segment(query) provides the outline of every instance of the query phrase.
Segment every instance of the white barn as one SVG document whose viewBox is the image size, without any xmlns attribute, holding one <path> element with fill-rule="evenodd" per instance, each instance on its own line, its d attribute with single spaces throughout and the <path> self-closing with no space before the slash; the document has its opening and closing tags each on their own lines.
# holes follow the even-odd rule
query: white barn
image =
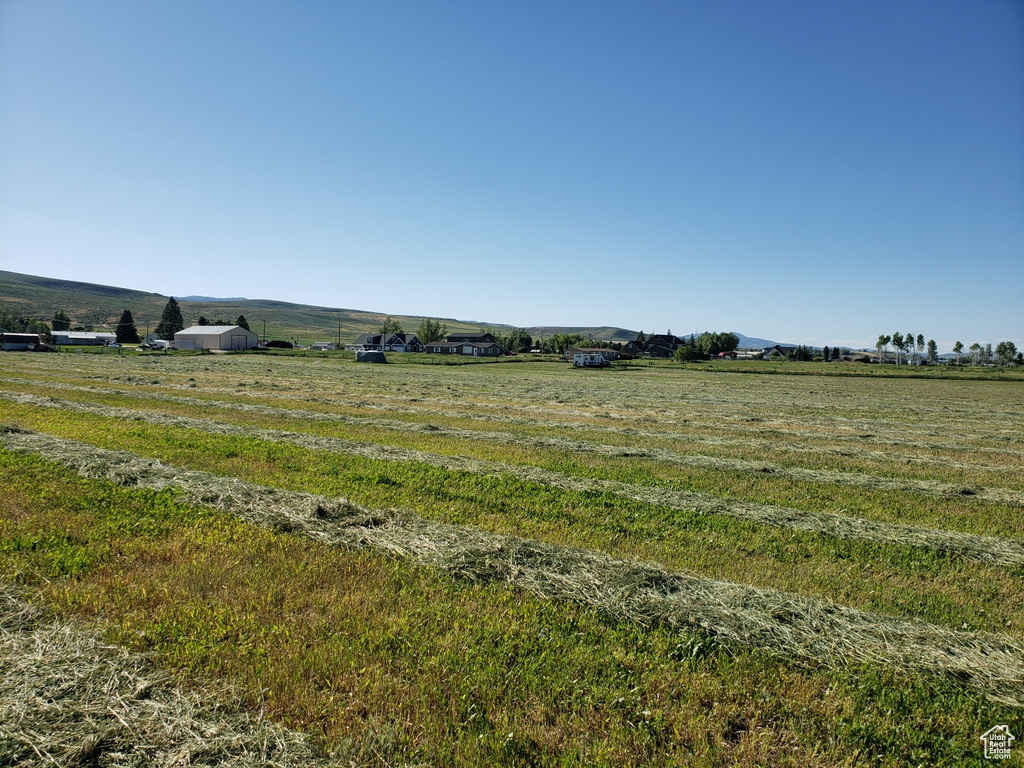
<svg viewBox="0 0 1024 768">
<path fill-rule="evenodd" d="M 205 326 L 192 326 L 181 331 L 176 332 L 174 336 L 174 346 L 179 349 L 189 349 L 223 351 L 244 350 L 257 347 L 257 338 L 256 334 L 237 325 L 227 326 Z"/>
</svg>

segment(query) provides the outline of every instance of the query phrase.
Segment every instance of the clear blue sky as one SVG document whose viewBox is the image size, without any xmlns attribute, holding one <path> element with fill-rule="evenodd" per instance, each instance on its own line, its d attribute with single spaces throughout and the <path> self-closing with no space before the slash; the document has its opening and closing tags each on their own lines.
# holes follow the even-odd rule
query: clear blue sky
<svg viewBox="0 0 1024 768">
<path fill-rule="evenodd" d="M 773 339 L 814 344 L 872 345 L 878 333 L 921 332 L 947 352 L 954 340 L 1024 344 L 1024 3 L 1019 0 L 907 0 L 623 2 L 190 2 L 0 0 L 0 268 L 180 295 L 240 296 L 523 325 L 613 325 L 652 331 L 732 330 Z"/>
</svg>

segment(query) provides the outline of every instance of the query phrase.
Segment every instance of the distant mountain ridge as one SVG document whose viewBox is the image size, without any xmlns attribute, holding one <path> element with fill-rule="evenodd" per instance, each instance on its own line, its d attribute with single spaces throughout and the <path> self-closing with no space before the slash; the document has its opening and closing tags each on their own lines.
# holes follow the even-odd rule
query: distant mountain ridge
<svg viewBox="0 0 1024 768">
<path fill-rule="evenodd" d="M 199 303 L 232 302 L 247 301 L 246 297 L 241 297 L 221 298 L 205 296 L 198 296 L 193 295 L 189 296 L 177 297 L 178 301 L 186 301 Z"/>
<path fill-rule="evenodd" d="M 0 307 L 34 319 L 50 322 L 56 310 L 68 312 L 74 326 L 88 325 L 113 329 L 124 309 L 129 309 L 140 332 L 155 329 L 169 296 L 130 289 L 30 275 L 0 270 Z M 224 298 L 192 295 L 177 298 L 187 325 L 195 323 L 201 315 L 210 320 L 221 319 L 233 322 L 240 315 L 244 315 L 254 331 L 269 338 L 292 339 L 307 343 L 317 340 L 336 340 L 340 332 L 342 343 L 351 343 L 359 335 L 376 331 L 386 317 L 385 313 L 297 304 L 266 299 Z M 637 337 L 638 331 L 608 326 L 534 326 L 522 328 L 533 337 L 549 337 L 555 334 L 575 333 L 593 340 L 624 343 Z M 430 318 L 446 324 L 450 332 L 471 332 L 483 329 L 506 332 L 516 326 L 445 318 Z M 408 332 L 414 332 L 423 316 L 390 315 Z M 748 337 L 738 333 L 741 346 L 773 346 L 776 342 Z"/>
</svg>

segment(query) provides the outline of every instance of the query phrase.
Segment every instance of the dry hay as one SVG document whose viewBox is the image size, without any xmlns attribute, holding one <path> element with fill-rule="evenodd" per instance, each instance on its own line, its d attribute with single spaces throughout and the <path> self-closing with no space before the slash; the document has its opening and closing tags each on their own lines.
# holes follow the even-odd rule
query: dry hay
<svg viewBox="0 0 1024 768">
<path fill-rule="evenodd" d="M 253 523 L 302 534 L 332 545 L 383 550 L 459 577 L 479 581 L 498 581 L 524 589 L 542 598 L 573 601 L 630 621 L 698 630 L 743 646 L 836 668 L 867 663 L 935 674 L 1010 706 L 1024 706 L 1024 649 L 1012 637 L 993 633 L 956 631 L 911 619 L 889 617 L 836 605 L 827 601 L 760 588 L 665 571 L 657 566 L 612 558 L 601 553 L 547 544 L 424 520 L 412 515 L 367 510 L 344 500 L 265 487 L 230 478 L 172 467 L 128 453 L 109 451 L 62 439 L 19 430 L 0 433 L 6 448 L 39 454 L 76 470 L 84 476 L 134 486 L 179 489 L 187 501 L 203 503 L 234 514 Z"/>
<path fill-rule="evenodd" d="M 667 488 L 574 476 L 533 466 L 518 465 L 460 456 L 446 456 L 406 448 L 304 434 L 246 427 L 205 419 L 196 419 L 161 413 L 78 403 L 22 394 L 0 393 L 0 397 L 32 404 L 198 430 L 214 434 L 257 437 L 262 440 L 287 443 L 309 449 L 339 452 L 385 461 L 415 461 L 455 471 L 514 477 L 528 482 L 575 491 L 607 492 L 643 503 L 680 510 L 728 516 L 767 526 L 811 532 L 838 538 L 923 547 L 969 559 L 1012 568 L 1024 566 L 1024 541 L 872 520 L 848 515 L 739 501 Z M 991 501 L 984 492 L 971 490 L 971 497 Z M 959 496 L 964 490 L 957 486 L 949 495 Z M 771 471 L 763 463 L 760 471 Z"/>
<path fill-rule="evenodd" d="M 811 429 L 799 429 L 788 417 L 785 428 L 763 424 L 731 423 L 736 417 L 722 415 L 710 420 L 689 418 L 683 420 L 694 429 L 706 429 L 743 435 L 731 438 L 662 429 L 658 430 L 598 423 L 522 416 L 522 408 L 516 408 L 516 416 L 493 411 L 505 405 L 487 404 L 488 413 L 477 413 L 466 407 L 454 410 L 358 400 L 342 402 L 325 397 L 260 391 L 258 397 L 415 415 L 613 434 L 641 438 L 703 444 L 762 448 L 766 451 L 781 450 L 890 461 L 894 460 L 968 470 L 1018 473 L 1021 468 L 956 461 L 948 458 L 875 451 L 852 447 L 806 446 L 790 443 L 776 444 L 771 439 L 808 438 L 833 442 L 865 443 L 902 449 L 934 450 L 981 453 L 1024 459 L 1024 452 L 1007 448 L 969 444 L 963 428 L 940 430 L 908 430 L 905 424 L 894 423 L 895 436 L 886 436 L 878 421 L 855 420 L 833 417 L 828 421 L 816 420 Z M 357 424 L 407 431 L 432 431 L 435 426 L 393 420 L 351 416 L 296 408 L 289 408 L 170 395 L 162 392 L 131 391 L 46 381 L 46 389 L 81 391 L 279 416 Z M 577 417 L 600 418 L 648 423 L 654 420 L 633 411 L 626 416 L 607 413 L 577 413 Z M 435 427 L 453 436 L 489 440 L 488 433 L 449 427 Z M 405 403 L 434 403 L 451 404 L 457 401 L 406 397 L 394 398 Z M 235 388 L 203 386 L 203 392 L 239 395 L 239 383 Z M 6 382 L 38 386 L 40 381 L 7 377 Z M 910 439 L 908 434 L 922 434 L 946 439 L 926 441 Z M 173 389 L 193 391 L 195 385 L 163 385 Z M 557 415 L 573 415 L 562 409 Z M 676 422 L 658 419 L 661 423 L 672 424 Z M 980 439 L 990 436 L 978 434 L 973 437 Z M 1014 436 L 1010 442 L 1021 442 Z"/>
<path fill-rule="evenodd" d="M 80 392 L 255 414 L 271 417 L 322 422 L 326 421 L 398 431 L 503 443 L 514 442 L 531 446 L 573 450 L 610 456 L 641 457 L 684 464 L 689 458 L 675 452 L 658 449 L 641 449 L 581 441 L 539 437 L 492 430 L 479 430 L 377 417 L 357 416 L 305 409 L 175 395 L 158 392 L 133 391 L 47 382 L 47 389 Z M 500 422 L 518 425 L 578 430 L 626 436 L 632 438 L 673 441 L 701 445 L 752 448 L 765 453 L 776 452 L 803 453 L 857 459 L 922 465 L 967 471 L 1019 475 L 1022 467 L 961 461 L 947 457 L 873 450 L 852 446 L 839 447 L 786 442 L 771 438 L 811 436 L 817 439 L 856 439 L 831 433 L 757 429 L 760 437 L 743 439 L 685 433 L 643 430 L 627 427 L 508 416 L 493 418 L 453 411 L 430 411 L 409 407 L 380 407 L 381 410 L 453 418 Z M 881 439 L 871 434 L 871 441 L 902 447 L 948 450 L 950 446 Z M 970 449 L 1023 457 L 1021 453 L 1006 449 Z M 38 385 L 34 380 L 7 378 L 12 383 Z M 298 398 L 320 401 L 324 398 Z"/>
<path fill-rule="evenodd" d="M 103 766 L 109 768 L 139 768 L 153 766 L 312 766 L 342 765 L 321 755 L 304 735 L 275 725 L 262 715 L 246 713 L 224 704 L 230 691 L 200 695 L 181 690 L 145 656 L 106 645 L 97 633 L 66 622 L 49 620 L 9 587 L 0 588 L 0 766 Z"/>
</svg>

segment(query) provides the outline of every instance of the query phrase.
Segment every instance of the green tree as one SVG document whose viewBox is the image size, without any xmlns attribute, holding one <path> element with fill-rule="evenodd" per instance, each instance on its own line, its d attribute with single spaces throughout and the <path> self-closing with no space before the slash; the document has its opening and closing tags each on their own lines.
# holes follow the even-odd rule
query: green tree
<svg viewBox="0 0 1024 768">
<path fill-rule="evenodd" d="M 420 321 L 416 334 L 420 341 L 425 344 L 445 338 L 447 335 L 447 329 L 446 324 L 442 324 L 438 321 L 425 318 Z"/>
<path fill-rule="evenodd" d="M 823 358 L 825 362 L 830 362 L 830 348 L 826 345 L 823 349 Z"/>
<path fill-rule="evenodd" d="M 507 352 L 514 352 L 518 353 L 527 352 L 532 348 L 533 338 L 522 329 L 513 329 L 507 334 L 493 333 L 498 344 Z"/>
<path fill-rule="evenodd" d="M 164 308 L 161 316 L 161 320 L 156 329 L 156 333 L 159 338 L 170 341 L 174 339 L 174 334 L 184 328 L 184 321 L 180 307 L 174 298 L 170 297 Z"/>
<path fill-rule="evenodd" d="M 925 348 L 925 339 L 923 334 L 918 334 L 915 341 L 916 353 L 918 361 L 918 365 L 921 362 Z"/>
<path fill-rule="evenodd" d="M 71 325 L 71 318 L 62 310 L 56 310 L 53 316 L 52 323 L 52 329 L 55 331 L 66 331 L 70 329 Z"/>
<path fill-rule="evenodd" d="M 240 314 L 237 319 L 235 324 L 240 327 L 248 331 L 251 331 L 249 324 L 244 315 Z"/>
<path fill-rule="evenodd" d="M 115 332 L 115 336 L 118 343 L 139 343 L 140 339 L 132 314 L 128 309 L 125 309 L 119 319 Z"/>
<path fill-rule="evenodd" d="M 937 346 L 936 342 L 932 339 L 927 342 L 927 359 L 929 363 L 933 364 L 937 363 Z"/>
<path fill-rule="evenodd" d="M 580 334 L 555 334 L 544 341 L 544 352 L 563 354 L 568 348 L 579 346 L 586 338 Z"/>
<path fill-rule="evenodd" d="M 399 321 L 393 319 L 387 315 L 381 326 L 379 333 L 384 334 L 388 334 L 392 333 L 397 334 L 404 334 L 404 331 Z"/>
<path fill-rule="evenodd" d="M 197 326 L 206 326 L 210 325 L 210 321 L 201 314 L 197 321 Z"/>
<path fill-rule="evenodd" d="M 888 335 L 879 335 L 876 344 L 876 349 L 879 362 L 884 362 L 883 352 L 887 356 L 887 349 L 888 345 L 892 339 L 892 337 Z"/>
<path fill-rule="evenodd" d="M 961 355 L 963 351 L 964 347 L 963 343 L 959 340 L 954 343 L 952 350 L 956 356 L 956 364 L 959 365 L 961 361 Z"/>
<path fill-rule="evenodd" d="M 673 355 L 673 359 L 678 362 L 689 362 L 699 360 L 701 359 L 701 355 L 696 345 L 685 344 L 676 349 Z"/>
<path fill-rule="evenodd" d="M 997 344 L 995 351 L 997 360 L 1000 365 L 1008 365 L 1013 359 L 1017 352 L 1015 344 L 1009 341 L 1004 341 Z"/>
<path fill-rule="evenodd" d="M 636 341 L 640 343 L 642 343 L 646 342 L 646 337 L 643 331 L 641 330 L 638 334 L 635 340 Z"/>
<path fill-rule="evenodd" d="M 901 353 L 903 352 L 905 343 L 903 335 L 898 332 L 892 333 L 891 340 L 894 348 L 896 359 L 896 364 L 898 367 L 901 363 Z"/>
<path fill-rule="evenodd" d="M 48 334 L 50 331 L 50 326 L 45 322 L 31 319 L 7 310 L 0 310 L 0 329 L 15 333 L 27 333 Z"/>
<path fill-rule="evenodd" d="M 981 345 L 975 341 L 969 348 L 971 364 L 976 366 L 980 364 L 980 360 L 982 349 Z"/>
<path fill-rule="evenodd" d="M 721 333 L 703 332 L 697 340 L 697 345 L 700 352 L 706 356 L 717 356 L 719 353 L 732 351 L 736 349 L 739 343 L 739 338 L 734 334 L 729 332 Z"/>
</svg>

